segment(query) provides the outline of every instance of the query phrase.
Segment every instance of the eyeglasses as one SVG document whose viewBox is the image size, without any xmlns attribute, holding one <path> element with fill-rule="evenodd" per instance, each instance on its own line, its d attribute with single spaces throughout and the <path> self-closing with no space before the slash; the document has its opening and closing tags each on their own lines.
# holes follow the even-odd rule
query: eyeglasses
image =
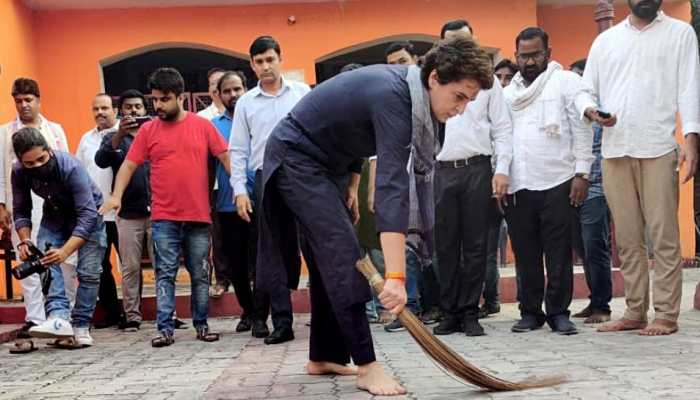
<svg viewBox="0 0 700 400">
<path fill-rule="evenodd" d="M 540 50 L 540 51 L 532 53 L 526 54 L 517 54 L 517 58 L 519 62 L 525 63 L 530 59 L 534 61 L 535 62 L 541 62 L 545 59 L 547 54 L 545 50 Z"/>
</svg>

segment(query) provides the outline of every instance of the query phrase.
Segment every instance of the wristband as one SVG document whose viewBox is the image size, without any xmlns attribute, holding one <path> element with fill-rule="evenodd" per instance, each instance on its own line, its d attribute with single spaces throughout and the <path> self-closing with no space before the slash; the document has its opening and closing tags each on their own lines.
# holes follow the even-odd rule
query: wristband
<svg viewBox="0 0 700 400">
<path fill-rule="evenodd" d="M 400 280 L 405 282 L 406 281 L 406 277 L 404 273 L 396 272 L 387 272 L 385 275 L 385 279 L 388 280 L 392 279 L 393 280 Z"/>
</svg>

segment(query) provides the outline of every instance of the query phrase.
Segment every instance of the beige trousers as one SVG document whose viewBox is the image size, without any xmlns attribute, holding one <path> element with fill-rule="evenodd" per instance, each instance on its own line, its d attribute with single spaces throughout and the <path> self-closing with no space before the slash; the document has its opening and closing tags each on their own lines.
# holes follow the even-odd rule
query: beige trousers
<svg viewBox="0 0 700 400">
<path fill-rule="evenodd" d="M 679 316 L 682 286 L 682 274 L 680 236 L 678 218 L 679 188 L 679 175 L 676 170 L 678 158 L 678 152 L 674 151 L 661 157 L 644 159 L 627 157 L 604 159 L 602 164 L 604 192 L 614 219 L 616 244 L 621 262 L 621 271 L 624 281 L 626 304 L 625 318 L 637 321 L 646 321 L 650 301 L 649 296 L 649 277 L 647 251 L 645 240 L 645 227 L 652 242 L 654 255 L 653 302 L 656 318 L 675 322 Z"/>
<path fill-rule="evenodd" d="M 128 321 L 132 321 L 141 322 L 142 318 L 140 307 L 142 278 L 141 273 L 141 262 L 144 251 L 144 244 L 146 244 L 148 253 L 151 260 L 154 260 L 153 251 L 153 245 L 151 233 L 151 222 L 150 218 L 137 219 L 125 219 L 117 217 L 116 223 L 119 237 L 119 251 L 121 263 L 123 307 Z"/>
</svg>

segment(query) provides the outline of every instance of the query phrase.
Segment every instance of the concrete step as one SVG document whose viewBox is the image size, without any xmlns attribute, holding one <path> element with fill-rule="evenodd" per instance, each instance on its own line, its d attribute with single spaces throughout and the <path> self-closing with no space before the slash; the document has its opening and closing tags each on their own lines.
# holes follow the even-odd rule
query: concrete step
<svg viewBox="0 0 700 400">
<path fill-rule="evenodd" d="M 234 294 L 230 290 L 219 299 L 210 299 L 209 315 L 213 317 L 240 315 L 242 311 Z M 501 302 L 506 303 L 516 303 L 517 287 L 513 267 L 500 268 L 501 276 L 499 283 Z M 25 310 L 22 302 L 10 302 L 8 303 L 0 303 L 0 324 L 24 324 Z M 310 302 L 306 279 L 302 279 L 299 285 L 300 289 L 292 292 L 293 313 L 310 313 Z M 178 316 L 185 318 L 191 318 L 189 284 L 180 284 L 176 292 L 176 308 Z M 148 285 L 143 288 L 142 311 L 144 320 L 155 320 L 156 314 L 156 308 L 155 289 L 153 285 Z M 574 298 L 579 299 L 587 298 L 589 294 L 582 267 L 576 266 L 574 270 Z M 613 297 L 620 297 L 624 295 L 622 276 L 618 269 L 613 269 Z M 98 303 L 94 317 L 94 321 L 102 321 L 104 317 L 104 311 Z"/>
</svg>

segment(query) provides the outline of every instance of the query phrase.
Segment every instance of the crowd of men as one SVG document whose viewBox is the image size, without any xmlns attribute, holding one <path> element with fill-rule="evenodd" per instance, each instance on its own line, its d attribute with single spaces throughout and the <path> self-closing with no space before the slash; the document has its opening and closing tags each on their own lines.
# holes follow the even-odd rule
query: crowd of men
<svg viewBox="0 0 700 400">
<path fill-rule="evenodd" d="M 630 0 L 630 16 L 595 39 L 587 59 L 577 61 L 567 70 L 551 58 L 548 33 L 538 27 L 525 28 L 515 39 L 515 62 L 505 59 L 490 67 L 493 85 L 478 84 L 473 95 L 456 95 L 466 106 L 451 110 L 436 132 L 434 179 L 434 231 L 409 225 L 402 247 L 406 273 L 385 266 L 385 238 L 378 235 L 398 227 L 378 211 L 390 204 L 386 194 L 396 178 L 384 171 L 403 158 L 379 148 L 380 115 L 374 121 L 378 144 L 375 156 L 353 160 L 341 171 L 331 170 L 334 196 L 341 199 L 356 232 L 356 242 L 379 270 L 406 290 L 405 305 L 438 335 L 485 335 L 479 319 L 500 312 L 497 256 L 505 223 L 515 256 L 521 318 L 512 327 L 512 332 L 528 332 L 546 325 L 562 336 L 578 333 L 569 311 L 573 290 L 573 253 L 581 256 L 591 297 L 589 305 L 573 315 L 603 332 L 637 330 L 643 335 L 667 335 L 678 330 L 682 275 L 678 218 L 678 186 L 695 176 L 700 125 L 700 87 L 686 82 L 700 82 L 697 39 L 690 25 L 662 14 L 660 0 Z M 22 337 L 55 338 L 54 346 L 72 348 L 93 345 L 90 328 L 97 299 L 107 312 L 103 327 L 115 326 L 129 333 L 141 327 L 141 259 L 150 258 L 155 266 L 158 334 L 151 343 L 154 348 L 173 345 L 175 329 L 184 324 L 175 317 L 175 281 L 182 258 L 190 276 L 192 319 L 198 341 L 212 342 L 220 337 L 207 326 L 209 298 L 220 298 L 231 285 L 243 312 L 234 329 L 276 345 L 294 339 L 291 289 L 298 287 L 301 254 L 310 266 L 313 311 L 323 319 L 335 313 L 341 330 L 346 323 L 332 297 L 335 284 L 322 263 L 336 262 L 320 246 L 310 219 L 316 187 L 297 178 L 317 167 L 304 159 L 327 144 L 316 136 L 310 117 L 328 91 L 376 69 L 351 63 L 339 71 L 346 81 L 311 89 L 308 85 L 283 78 L 281 45 L 271 36 L 261 36 L 250 45 L 250 64 L 259 81 L 250 91 L 244 73 L 214 68 L 207 74 L 212 104 L 196 115 L 183 109 L 184 80 L 177 70 L 159 67 L 147 81 L 156 115 L 148 121 L 146 97 L 137 90 L 126 90 L 116 101 L 106 93 L 96 94 L 91 105 L 96 126 L 83 135 L 75 155 L 70 155 L 63 129 L 40 114 L 40 90 L 35 80 L 18 78 L 12 88 L 18 118 L 0 128 L 0 149 L 4 170 L 0 177 L 0 225 L 11 234 L 20 260 L 27 260 L 33 243 L 43 252 L 50 284 L 35 274 L 21 280 L 27 315 Z M 623 318 L 610 321 L 612 296 L 610 226 L 613 219 L 627 305 Z M 369 322 L 382 323 L 389 333 L 406 329 L 391 314 L 404 305 L 376 296 L 361 307 Z M 310 373 L 352 373 L 337 366 L 347 355 L 324 357 L 328 345 L 316 334 L 312 317 Z M 288 151 L 299 160 L 299 171 L 265 164 L 276 159 L 287 131 L 311 138 Z M 410 42 L 395 42 L 386 48 L 386 64 L 426 66 Z M 443 43 L 471 43 L 477 34 L 465 19 L 447 22 L 439 33 Z M 649 280 L 645 232 L 650 236 L 655 262 L 653 289 L 654 320 L 648 324 Z M 381 380 L 361 383 L 357 384 L 374 393 L 397 394 L 403 389 Z M 122 300 L 120 307 L 110 261 L 113 246 L 120 257 Z M 287 273 L 271 277 L 259 267 L 261 261 L 280 264 Z M 415 143 L 403 172 L 418 174 Z M 348 354 L 373 363 L 349 337 Z M 36 350 L 31 340 L 17 341 L 14 353 Z M 685 139 L 680 147 L 674 137 L 678 113 Z M 403 205 L 415 206 L 415 188 L 407 189 Z M 211 248 L 216 283 L 210 287 L 209 266 Z M 279 212 L 270 204 L 290 208 L 292 213 Z M 281 224 L 287 214 L 299 224 Z M 267 144 L 274 130 L 276 138 L 272 150 Z M 306 199 L 297 190 L 308 187 Z M 334 308 L 322 301 L 328 295 Z"/>
</svg>

